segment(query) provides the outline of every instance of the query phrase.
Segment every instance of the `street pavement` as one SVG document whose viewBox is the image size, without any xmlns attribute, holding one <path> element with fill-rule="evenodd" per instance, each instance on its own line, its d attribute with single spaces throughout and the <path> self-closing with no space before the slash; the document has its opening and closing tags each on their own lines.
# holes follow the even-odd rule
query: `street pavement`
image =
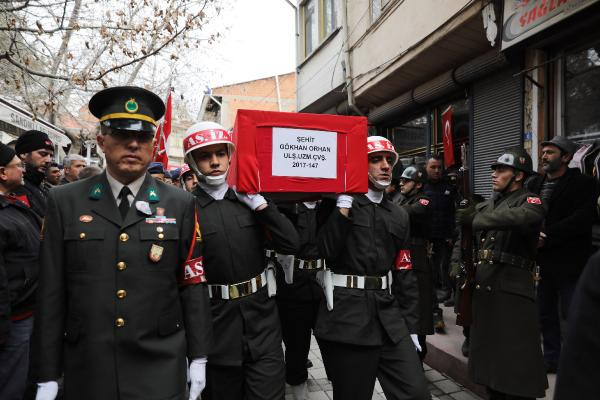
<svg viewBox="0 0 600 400">
<path fill-rule="evenodd" d="M 445 375 L 441 373 L 424 364 L 425 374 L 429 384 L 429 388 L 432 395 L 432 400 L 480 400 L 481 398 L 472 393 Z M 328 400 L 333 399 L 333 395 L 331 383 L 327 379 L 320 352 L 316 341 L 313 336 L 309 357 L 314 366 L 309 369 L 308 387 L 310 400 Z M 379 383 L 380 382 L 376 382 L 372 400 L 384 400 L 385 396 Z M 286 400 L 292 400 L 292 396 L 290 388 L 286 386 Z"/>
</svg>

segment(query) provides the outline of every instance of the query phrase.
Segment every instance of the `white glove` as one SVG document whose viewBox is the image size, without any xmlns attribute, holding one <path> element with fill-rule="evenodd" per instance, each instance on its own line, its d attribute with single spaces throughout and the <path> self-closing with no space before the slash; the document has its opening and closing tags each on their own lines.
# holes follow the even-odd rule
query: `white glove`
<svg viewBox="0 0 600 400">
<path fill-rule="evenodd" d="M 36 395 L 35 400 L 52 400 L 56 399 L 58 391 L 58 385 L 57 381 L 49 381 L 36 384 L 38 387 Z"/>
<path fill-rule="evenodd" d="M 336 206 L 340 208 L 348 208 L 348 209 L 352 208 L 353 197 L 348 195 L 340 194 L 337 198 Z"/>
<path fill-rule="evenodd" d="M 418 336 L 415 334 L 410 334 L 410 337 L 414 345 L 418 352 L 422 352 L 422 349 L 420 344 L 418 340 Z"/>
<path fill-rule="evenodd" d="M 189 400 L 197 400 L 205 387 L 206 383 L 206 369 L 207 357 L 200 357 L 202 358 L 197 358 L 192 361 L 189 367 L 189 373 L 191 384 L 189 394 Z"/>
<path fill-rule="evenodd" d="M 255 210 L 262 205 L 267 203 L 263 196 L 259 194 L 250 194 L 238 193 L 236 190 L 235 193 L 239 201 L 247 205 L 251 210 Z"/>
<path fill-rule="evenodd" d="M 317 201 L 312 201 L 310 202 L 303 202 L 304 205 L 309 209 L 315 209 L 317 205 Z"/>
</svg>

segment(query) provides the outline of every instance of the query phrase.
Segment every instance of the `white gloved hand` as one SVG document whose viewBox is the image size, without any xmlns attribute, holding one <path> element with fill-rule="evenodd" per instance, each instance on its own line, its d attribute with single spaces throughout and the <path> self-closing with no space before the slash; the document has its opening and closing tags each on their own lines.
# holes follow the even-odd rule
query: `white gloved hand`
<svg viewBox="0 0 600 400">
<path fill-rule="evenodd" d="M 315 209 L 317 205 L 317 201 L 311 201 L 309 202 L 303 202 L 304 205 L 309 209 Z"/>
<path fill-rule="evenodd" d="M 342 194 L 337 197 L 337 199 L 336 206 L 340 208 L 348 208 L 348 209 L 352 208 L 353 197 L 348 195 Z"/>
<path fill-rule="evenodd" d="M 418 336 L 415 334 L 410 334 L 410 337 L 414 345 L 418 352 L 422 352 L 422 349 L 420 344 L 418 340 Z"/>
<path fill-rule="evenodd" d="M 236 190 L 235 193 L 239 201 L 247 205 L 251 210 L 255 210 L 262 205 L 268 203 L 263 196 L 259 194 L 250 194 L 238 193 Z"/>
<path fill-rule="evenodd" d="M 52 400 L 56 399 L 58 391 L 58 385 L 57 381 L 49 381 L 47 382 L 38 383 L 37 386 L 38 386 L 36 395 L 35 400 Z"/>
<path fill-rule="evenodd" d="M 197 400 L 205 387 L 206 383 L 206 369 L 207 357 L 200 357 L 202 358 L 197 358 L 192 361 L 189 367 L 189 373 L 191 384 L 189 394 L 189 400 Z"/>
</svg>

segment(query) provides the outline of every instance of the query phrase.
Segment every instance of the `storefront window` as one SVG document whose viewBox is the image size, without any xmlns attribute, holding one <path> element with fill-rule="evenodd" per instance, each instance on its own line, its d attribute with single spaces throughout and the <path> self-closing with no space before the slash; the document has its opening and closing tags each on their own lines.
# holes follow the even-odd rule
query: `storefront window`
<svg viewBox="0 0 600 400">
<path fill-rule="evenodd" d="M 600 42 L 592 46 L 566 55 L 564 61 L 564 116 L 566 136 L 576 140 L 586 138 L 600 137 Z"/>
<path fill-rule="evenodd" d="M 401 155 L 401 159 L 404 166 L 411 163 L 409 160 L 414 156 L 424 156 L 426 152 L 428 131 L 429 132 L 427 115 L 422 115 L 392 128 L 388 130 L 388 138 L 393 142 L 397 152 Z"/>
</svg>

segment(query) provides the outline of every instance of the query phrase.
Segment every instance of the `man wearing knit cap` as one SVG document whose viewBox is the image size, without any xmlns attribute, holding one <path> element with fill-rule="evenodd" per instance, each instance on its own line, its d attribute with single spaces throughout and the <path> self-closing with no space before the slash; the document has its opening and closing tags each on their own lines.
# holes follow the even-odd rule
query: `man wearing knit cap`
<svg viewBox="0 0 600 400">
<path fill-rule="evenodd" d="M 24 177 L 25 183 L 18 191 L 18 195 L 25 195 L 30 206 L 39 216 L 43 218 L 46 212 L 46 205 L 47 189 L 43 184 L 45 173 L 51 162 L 54 154 L 54 146 L 47 134 L 40 131 L 30 130 L 22 134 L 17 140 L 15 147 L 16 154 L 25 164 L 25 173 Z"/>
<path fill-rule="evenodd" d="M 0 399 L 21 399 L 26 385 L 29 361 L 29 346 L 33 325 L 33 313 L 37 286 L 39 239 L 41 220 L 28 206 L 12 193 L 23 184 L 23 169 L 22 162 L 16 155 L 15 151 L 4 144 L 0 144 Z"/>
</svg>

